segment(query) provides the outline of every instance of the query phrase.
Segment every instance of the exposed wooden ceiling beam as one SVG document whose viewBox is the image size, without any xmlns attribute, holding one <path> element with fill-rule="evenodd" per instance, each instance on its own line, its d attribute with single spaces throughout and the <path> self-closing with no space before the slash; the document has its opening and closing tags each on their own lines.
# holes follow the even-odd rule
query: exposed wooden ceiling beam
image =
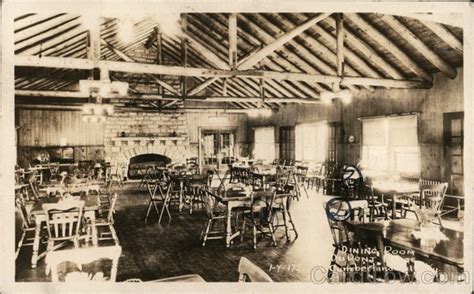
<svg viewBox="0 0 474 294">
<path fill-rule="evenodd" d="M 445 73 L 448 77 L 452 78 L 456 77 L 457 73 L 455 69 L 452 67 L 435 52 L 431 49 L 413 33 L 403 24 L 394 17 L 389 15 L 380 15 L 384 22 L 390 26 L 394 30 L 399 34 L 406 40 L 418 51 L 423 54 L 426 59 L 428 60 L 441 71 Z"/>
<path fill-rule="evenodd" d="M 236 69 L 237 61 L 237 44 L 238 40 L 237 31 L 237 14 L 232 12 L 229 16 L 228 35 L 229 33 L 229 67 L 232 69 Z"/>
<path fill-rule="evenodd" d="M 345 32 L 344 30 L 343 15 L 342 13 L 338 13 L 337 15 L 336 13 L 336 45 L 337 55 L 336 53 L 337 61 L 337 76 L 342 77 L 344 73 L 344 36 Z M 335 84 L 334 89 L 336 91 L 340 90 L 339 84 Z"/>
<path fill-rule="evenodd" d="M 360 39 L 350 31 L 346 29 L 346 44 L 350 47 L 361 52 L 365 58 L 365 60 L 383 72 L 385 72 L 389 77 L 397 79 L 404 79 L 405 77 L 402 73 L 378 54 L 372 47 L 363 40 Z M 334 18 L 328 18 L 323 21 L 328 24 L 333 28 L 336 29 L 336 24 Z"/>
<path fill-rule="evenodd" d="M 118 56 L 125 61 L 130 63 L 134 63 L 136 61 L 121 51 L 117 49 L 110 44 L 106 41 L 102 39 L 102 43 L 105 45 Z M 174 87 L 165 82 L 150 74 L 146 75 L 151 78 L 158 84 L 162 87 L 167 90 L 171 93 L 176 95 L 180 95 L 178 91 L 174 89 Z M 156 65 L 159 66 L 161 65 Z"/>
<path fill-rule="evenodd" d="M 463 46 L 462 41 L 461 41 L 456 37 L 446 28 L 442 25 L 434 22 L 422 20 L 421 22 L 427 27 L 434 33 L 450 46 L 457 51 L 458 54 L 462 55 L 463 53 Z"/>
<path fill-rule="evenodd" d="M 353 13 L 349 13 L 344 15 L 347 17 L 354 23 L 368 36 L 369 36 L 386 49 L 398 59 L 400 63 L 401 63 L 408 68 L 414 73 L 428 81 L 432 81 L 432 76 L 424 69 L 420 66 L 403 51 L 395 44 L 370 24 L 357 14 Z"/>
<path fill-rule="evenodd" d="M 312 26 L 330 15 L 330 13 L 322 13 L 306 21 L 302 24 L 287 32 L 270 43 L 238 64 L 237 68 L 242 70 L 249 69 L 255 65 L 261 60 L 272 53 L 286 43 Z"/>
<path fill-rule="evenodd" d="M 319 74 L 336 74 L 335 70 L 320 59 L 315 57 L 311 58 L 311 62 L 308 61 L 309 54 L 307 50 L 292 40 L 287 43 L 291 45 L 297 50 L 290 50 L 284 46 L 279 49 L 276 53 L 278 57 L 272 60 L 277 61 L 278 58 L 285 62 L 285 66 L 288 66 L 291 71 L 303 72 Z M 257 39 L 267 44 L 272 42 L 276 39 L 270 34 L 264 30 L 248 15 L 242 15 L 242 24 L 249 32 L 249 34 L 257 36 Z M 318 88 L 319 91 L 325 91 L 326 89 L 317 84 L 313 85 Z M 254 17 L 260 19 L 263 17 L 255 13 Z M 266 59 L 272 59 L 271 55 Z M 266 21 L 263 18 L 262 21 Z"/>
<path fill-rule="evenodd" d="M 348 77 L 342 78 L 336 76 L 315 74 L 283 72 L 252 70 L 243 71 L 239 70 L 225 70 L 201 68 L 176 66 L 148 64 L 147 63 L 127 62 L 111 61 L 99 60 L 99 67 L 104 67 L 112 71 L 147 74 L 157 74 L 181 76 L 202 77 L 236 77 L 259 78 L 279 80 L 304 81 L 312 83 L 324 83 L 330 85 L 339 82 L 344 85 L 365 85 L 402 88 L 428 88 L 432 86 L 430 82 L 407 80 L 379 79 L 374 78 Z M 22 66 L 45 67 L 56 68 L 92 69 L 94 64 L 89 60 L 71 58 L 27 56 L 15 55 L 15 66 Z"/>
<path fill-rule="evenodd" d="M 225 69 L 230 69 L 229 65 L 225 62 L 213 52 L 208 49 L 202 45 L 189 34 L 188 35 L 188 40 L 190 41 L 190 45 L 196 50 L 202 54 L 206 59 L 210 61 L 218 67 L 216 68 Z"/>
<path fill-rule="evenodd" d="M 196 97 L 186 97 L 186 101 L 199 101 L 222 102 L 231 102 L 254 103 L 268 102 L 269 103 L 279 103 L 283 102 L 288 103 L 320 103 L 320 99 L 300 98 L 291 97 L 287 98 L 266 98 L 262 99 L 262 97 L 238 97 L 216 96 L 200 96 Z M 88 93 L 83 93 L 79 91 L 54 91 L 32 90 L 15 90 L 15 96 L 34 97 L 49 97 L 72 98 L 81 98 L 88 99 L 89 97 Z M 119 97 L 113 98 L 118 100 L 123 99 L 159 100 L 172 100 L 181 99 L 182 97 L 166 97 L 154 94 L 130 94 L 125 97 Z"/>
<path fill-rule="evenodd" d="M 286 59 L 279 51 L 275 52 L 276 58 L 269 57 L 263 60 L 265 66 L 274 71 L 291 71 L 302 72 L 302 70 L 294 65 L 294 63 Z M 286 86 L 299 93 L 300 97 L 316 97 L 319 91 L 325 90 L 318 84 L 313 84 L 310 86 L 303 82 L 294 82 L 282 81 L 281 83 Z M 260 48 L 261 42 L 253 34 L 247 33 L 242 33 L 240 36 L 242 41 L 241 44 L 243 48 L 247 48 L 247 51 L 252 53 L 255 52 L 255 48 Z M 225 18 L 220 14 L 215 14 L 211 16 L 218 19 L 216 20 L 211 19 L 209 15 L 200 15 L 205 19 L 202 21 L 214 23 L 214 24 L 225 23 Z M 223 30 L 222 26 L 214 26 L 213 29 L 219 30 L 219 28 Z"/>
<path fill-rule="evenodd" d="M 114 111 L 119 112 L 128 112 L 132 111 L 149 112 L 171 113 L 182 112 L 194 112 L 201 113 L 199 112 L 224 113 L 231 113 L 246 114 L 248 109 L 230 109 L 208 108 L 201 108 L 203 107 L 190 108 L 166 109 L 150 108 L 134 107 L 120 106 L 114 107 Z M 14 106 L 17 108 L 24 109 L 50 109 L 71 110 L 82 111 L 82 105 L 67 105 L 45 104 L 32 104 L 18 103 Z"/>
<path fill-rule="evenodd" d="M 219 79 L 220 78 L 214 77 L 212 78 L 210 78 L 198 85 L 188 91 L 187 96 L 192 96 L 197 94 L 202 91 L 210 85 Z"/>
<path fill-rule="evenodd" d="M 402 14 L 398 13 L 396 14 L 404 17 L 408 17 L 417 19 L 421 21 L 434 22 L 442 24 L 449 25 L 455 27 L 463 28 L 464 22 L 463 15 L 460 13 L 406 13 Z"/>
</svg>

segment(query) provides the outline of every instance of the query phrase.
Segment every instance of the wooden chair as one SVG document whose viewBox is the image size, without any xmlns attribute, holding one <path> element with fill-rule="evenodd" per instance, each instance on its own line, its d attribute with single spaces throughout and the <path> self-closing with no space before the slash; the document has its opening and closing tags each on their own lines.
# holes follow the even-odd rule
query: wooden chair
<svg viewBox="0 0 474 294">
<path fill-rule="evenodd" d="M 253 263 L 245 257 L 241 257 L 239 263 L 238 267 L 239 277 L 239 282 L 274 282 L 271 278 L 264 270 Z"/>
<path fill-rule="evenodd" d="M 164 212 L 166 210 L 170 221 L 171 219 L 171 214 L 167 204 L 169 197 L 171 189 L 171 182 L 169 179 L 159 178 L 157 179 L 151 179 L 146 181 L 146 185 L 149 193 L 150 199 L 149 205 L 147 211 L 145 218 L 145 223 L 147 223 L 150 214 L 153 208 L 155 212 L 159 215 L 158 223 L 160 223 Z M 156 204 L 161 204 L 162 210 L 161 208 L 161 212 Z"/>
<path fill-rule="evenodd" d="M 370 185 L 365 184 L 361 187 L 360 191 L 362 199 L 368 200 L 369 212 L 369 219 L 371 222 L 381 220 L 388 220 L 388 204 L 383 201 L 383 198 L 379 200 L 379 197 L 374 194 L 374 188 Z"/>
<path fill-rule="evenodd" d="M 16 252 L 15 253 L 15 259 L 17 258 L 20 251 L 21 247 L 29 246 L 33 246 L 34 235 L 35 231 L 35 223 L 31 221 L 28 215 L 27 209 L 23 199 L 16 197 L 15 202 L 18 212 L 20 215 L 22 222 L 21 228 L 22 234 L 18 243 Z"/>
<path fill-rule="evenodd" d="M 441 217 L 443 214 L 442 208 L 448 185 L 448 183 L 439 183 L 433 182 L 432 184 L 424 183 L 420 185 L 419 205 L 417 205 L 413 202 L 410 201 L 404 204 L 402 208 L 403 213 L 403 217 L 406 217 L 408 211 L 414 213 L 418 220 L 416 212 L 419 207 L 426 207 L 433 210 L 435 212 L 435 216 L 438 220 L 440 226 L 442 227 Z"/>
<path fill-rule="evenodd" d="M 295 235 L 295 241 L 298 237 L 298 233 L 295 225 L 292 218 L 290 210 L 291 204 L 293 200 L 293 195 L 290 193 L 288 193 L 277 191 L 273 196 L 271 203 L 272 212 L 271 219 L 272 224 L 275 231 L 281 227 L 285 227 L 285 235 L 288 241 L 290 241 L 290 231 L 293 231 Z M 279 221 L 283 218 L 283 222 Z"/>
<path fill-rule="evenodd" d="M 276 246 L 276 243 L 274 235 L 274 230 L 272 220 L 272 202 L 275 198 L 276 191 L 253 191 L 251 194 L 251 204 L 250 209 L 246 209 L 243 213 L 243 221 L 241 235 L 241 241 L 243 241 L 246 225 L 252 226 L 253 232 L 253 248 L 256 249 L 257 245 L 257 233 L 263 236 L 267 236 L 271 238 L 273 245 Z M 249 219 L 249 223 L 245 222 Z"/>
<path fill-rule="evenodd" d="M 448 183 L 441 183 L 437 184 L 427 185 L 421 191 L 421 199 L 422 205 L 435 211 L 435 216 L 438 220 L 440 226 L 443 227 L 441 218 L 442 214 L 442 208 L 446 193 L 448 187 Z"/>
<path fill-rule="evenodd" d="M 48 233 L 48 252 L 52 251 L 63 245 L 66 241 L 72 241 L 77 249 L 79 245 L 80 230 L 82 222 L 83 209 L 86 202 L 79 200 L 69 200 L 64 200 L 54 203 L 42 204 L 46 215 L 46 225 Z M 55 242 L 61 242 L 60 244 L 55 247 Z"/>
<path fill-rule="evenodd" d="M 119 245 L 119 241 L 114 227 L 114 219 L 113 217 L 115 213 L 115 207 L 118 195 L 115 192 L 110 198 L 110 204 L 107 208 L 102 210 L 102 214 L 106 212 L 105 216 L 100 214 L 97 218 L 96 216 L 95 225 L 99 235 L 98 240 L 114 240 L 115 245 Z M 105 231 L 100 232 L 99 228 L 105 228 Z"/>
<path fill-rule="evenodd" d="M 110 188 L 115 184 L 116 184 L 121 188 L 123 188 L 123 183 L 126 176 L 127 163 L 121 162 L 123 163 L 117 164 L 115 171 L 110 173 L 109 177 L 108 178 L 109 182 L 108 183 L 108 187 Z"/>
<path fill-rule="evenodd" d="M 121 246 L 108 246 L 104 247 L 96 247 L 80 248 L 49 252 L 46 257 L 46 270 L 47 274 L 51 273 L 51 279 L 53 283 L 69 281 L 74 282 L 92 282 L 96 281 L 105 282 L 115 282 L 116 280 L 118 263 L 122 250 Z M 104 260 L 111 260 L 111 265 L 109 278 L 107 279 L 100 274 L 106 272 L 98 271 L 98 267 L 104 267 Z M 61 265 L 65 263 L 74 263 L 79 271 L 70 272 L 71 266 L 66 266 L 61 272 Z M 93 272 L 82 272 L 85 264 L 95 264 L 89 268 L 91 268 Z M 74 277 L 74 273 L 77 273 L 76 277 L 81 277 L 81 279 L 72 281 L 72 277 Z M 60 276 L 64 276 L 64 280 L 60 280 Z M 96 279 L 100 276 L 100 279 Z"/>
<path fill-rule="evenodd" d="M 202 246 L 206 246 L 206 241 L 212 239 L 225 239 L 225 220 L 227 216 L 226 211 L 218 209 L 217 203 L 214 197 L 210 193 L 206 191 L 204 195 L 204 200 L 203 198 L 204 203 L 206 219 L 203 229 L 201 232 Z M 216 223 L 222 219 L 222 230 L 212 230 L 216 225 Z"/>
</svg>

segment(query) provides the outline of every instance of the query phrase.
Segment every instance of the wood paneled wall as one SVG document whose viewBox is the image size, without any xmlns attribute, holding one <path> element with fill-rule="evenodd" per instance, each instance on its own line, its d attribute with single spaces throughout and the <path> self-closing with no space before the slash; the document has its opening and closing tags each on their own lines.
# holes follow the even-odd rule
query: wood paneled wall
<svg viewBox="0 0 474 294">
<path fill-rule="evenodd" d="M 355 164 L 359 162 L 361 157 L 361 123 L 358 119 L 359 117 L 376 116 L 414 112 L 420 112 L 419 129 L 419 143 L 421 150 L 421 176 L 430 179 L 441 179 L 445 178 L 443 146 L 443 113 L 464 111 L 463 76 L 463 69 L 459 67 L 457 77 L 452 80 L 441 74 L 435 75 L 432 89 L 379 89 L 372 92 L 363 89 L 358 93 L 354 93 L 353 101 L 349 104 L 341 107 L 341 103 L 333 103 L 329 105 L 320 104 L 314 105 L 294 105 L 282 107 L 278 113 L 269 118 L 258 117 L 249 119 L 249 130 L 258 126 L 276 126 L 275 132 L 276 144 L 276 154 L 278 154 L 278 127 L 325 120 L 329 122 L 340 121 L 342 117 L 344 135 L 340 144 L 341 157 L 342 162 Z M 350 135 L 354 135 L 356 139 L 354 143 L 348 143 L 346 138 Z M 249 131 L 248 138 L 250 145 L 253 141 L 253 132 Z"/>
<path fill-rule="evenodd" d="M 92 146 L 103 145 L 103 139 L 104 129 L 103 124 L 97 123 L 88 123 L 82 121 L 81 112 L 77 111 L 57 110 L 48 110 L 18 109 L 16 125 L 20 127 L 18 131 L 18 141 L 17 145 L 21 147 L 32 146 L 59 146 L 62 140 L 66 142 L 66 146 Z"/>
<path fill-rule="evenodd" d="M 199 129 L 208 129 L 231 128 L 237 128 L 236 142 L 242 143 L 246 143 L 247 139 L 247 115 L 245 114 L 204 112 L 200 113 L 195 112 L 187 113 L 187 121 L 189 133 L 189 137 L 190 143 L 198 143 L 199 139 Z M 218 119 L 214 118 L 218 117 Z"/>
</svg>

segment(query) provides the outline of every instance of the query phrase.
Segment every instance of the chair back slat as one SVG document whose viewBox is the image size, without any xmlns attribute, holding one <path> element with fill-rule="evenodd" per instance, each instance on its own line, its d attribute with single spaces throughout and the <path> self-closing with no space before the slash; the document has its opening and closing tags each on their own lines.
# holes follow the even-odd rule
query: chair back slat
<svg viewBox="0 0 474 294">
<path fill-rule="evenodd" d="M 19 211 L 21 219 L 22 219 L 22 227 L 25 228 L 25 229 L 30 227 L 31 225 L 26 208 L 24 204 L 24 200 L 18 197 L 15 200 L 16 205 Z"/>
<path fill-rule="evenodd" d="M 84 205 L 84 201 L 78 200 L 62 200 L 57 203 L 43 204 L 43 208 L 47 216 L 46 218 L 47 228 L 49 236 L 52 240 L 59 239 L 73 239 L 79 235 L 79 231 Z"/>
</svg>

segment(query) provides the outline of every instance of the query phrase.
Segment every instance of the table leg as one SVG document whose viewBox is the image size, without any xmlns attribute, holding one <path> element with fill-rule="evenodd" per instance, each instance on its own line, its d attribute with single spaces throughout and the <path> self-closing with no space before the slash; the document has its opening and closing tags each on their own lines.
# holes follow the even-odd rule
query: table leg
<svg viewBox="0 0 474 294">
<path fill-rule="evenodd" d="M 96 221 L 94 211 L 91 211 L 93 212 L 87 215 L 90 219 L 91 223 L 91 234 L 92 244 L 95 246 L 99 245 L 98 244 L 98 234 L 96 225 Z"/>
<path fill-rule="evenodd" d="M 183 206 L 184 208 L 183 197 L 183 191 L 184 185 L 182 180 L 180 180 L 180 186 L 179 203 L 179 210 L 181 213 Z"/>
<path fill-rule="evenodd" d="M 36 268 L 38 259 L 38 254 L 40 239 L 41 224 L 41 220 L 39 220 L 37 219 L 36 221 L 34 238 L 33 245 L 33 252 L 31 262 L 31 266 L 32 268 Z"/>
<path fill-rule="evenodd" d="M 227 212 L 226 231 L 226 247 L 229 249 L 232 236 L 231 219 L 232 206 L 228 203 L 227 206 Z"/>
<path fill-rule="evenodd" d="M 392 219 L 395 220 L 396 218 L 396 202 L 397 198 L 395 194 L 393 194 L 392 197 Z"/>
</svg>

